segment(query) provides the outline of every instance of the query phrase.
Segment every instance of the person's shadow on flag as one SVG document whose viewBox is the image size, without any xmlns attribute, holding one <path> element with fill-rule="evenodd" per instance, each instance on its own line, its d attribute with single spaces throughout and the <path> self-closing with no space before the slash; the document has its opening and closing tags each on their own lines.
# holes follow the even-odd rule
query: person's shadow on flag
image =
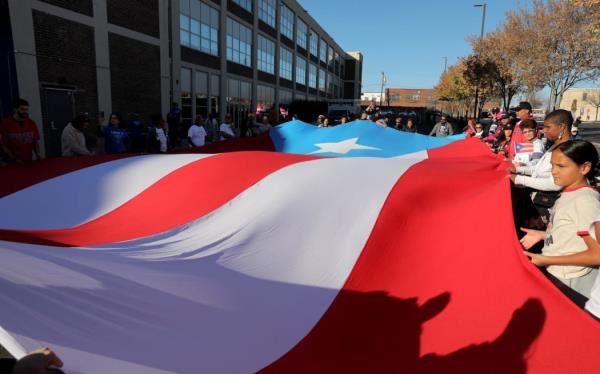
<svg viewBox="0 0 600 374">
<path fill-rule="evenodd" d="M 527 373 L 526 353 L 539 335 L 545 322 L 546 313 L 539 299 L 530 299 L 514 312 L 510 321 L 500 336 L 485 343 L 470 345 L 446 355 L 428 354 L 420 357 L 422 325 L 440 314 L 450 302 L 450 293 L 443 293 L 419 305 L 416 298 L 403 299 L 391 297 L 386 292 L 372 292 L 366 293 L 342 291 L 324 316 L 310 333 L 288 353 L 268 367 L 263 372 L 312 372 L 413 373 Z M 448 326 L 448 335 L 461 326 Z M 295 366 L 302 361 L 301 367 Z"/>
</svg>

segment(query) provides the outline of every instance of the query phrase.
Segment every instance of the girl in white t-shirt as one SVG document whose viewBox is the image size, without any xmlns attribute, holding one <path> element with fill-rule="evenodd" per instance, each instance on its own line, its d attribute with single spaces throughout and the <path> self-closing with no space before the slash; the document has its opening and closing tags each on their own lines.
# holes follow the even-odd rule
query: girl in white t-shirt
<svg viewBox="0 0 600 374">
<path fill-rule="evenodd" d="M 581 235 L 586 233 L 594 220 L 600 213 L 600 194 L 592 187 L 596 168 L 598 163 L 598 154 L 594 146 L 590 142 L 575 140 L 570 140 L 558 145 L 553 151 L 551 157 L 553 179 L 555 184 L 564 188 L 560 197 L 552 208 L 550 221 L 546 231 L 522 229 L 526 234 L 521 240 L 523 247 L 527 250 L 540 241 L 545 240 L 541 255 L 528 252 L 524 252 L 537 266 L 547 266 L 548 272 L 569 287 L 588 298 L 597 275 L 599 269 L 591 267 L 597 263 L 589 261 L 589 250 L 588 245 Z"/>
</svg>

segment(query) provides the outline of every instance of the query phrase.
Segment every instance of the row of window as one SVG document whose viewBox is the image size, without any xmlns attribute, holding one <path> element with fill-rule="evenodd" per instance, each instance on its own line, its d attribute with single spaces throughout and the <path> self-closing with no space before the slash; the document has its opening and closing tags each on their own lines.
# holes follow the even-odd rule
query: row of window
<svg viewBox="0 0 600 374">
<path fill-rule="evenodd" d="M 216 56 L 219 56 L 219 11 L 199 0 L 180 0 L 180 41 L 182 45 Z M 342 56 L 330 46 L 321 37 L 319 45 L 319 37 L 314 31 L 310 30 L 307 24 L 298 17 L 296 27 L 296 44 L 305 49 L 309 48 L 309 53 L 331 66 L 340 66 L 342 76 L 343 72 Z M 251 66 L 252 29 L 227 17 L 227 59 L 246 66 Z M 294 33 L 294 24 L 295 16 L 291 9 L 282 4 L 280 14 L 280 33 L 293 41 Z M 258 8 L 259 18 L 275 28 L 276 0 L 258 0 Z M 233 0 L 237 4 L 251 12 L 252 0 Z M 273 42 L 263 37 L 258 37 L 263 39 L 262 44 L 265 48 L 269 48 L 267 44 Z M 258 57 L 259 65 L 261 62 L 261 56 Z M 259 41 L 259 49 L 262 42 Z M 264 48 L 259 50 L 265 52 Z"/>
<path fill-rule="evenodd" d="M 194 71 L 189 68 L 182 67 L 180 76 L 181 88 L 182 107 L 185 111 L 184 119 L 191 121 L 193 114 L 200 114 L 206 117 L 210 113 L 218 113 L 218 101 L 220 93 L 220 76 L 200 71 Z M 229 112 L 235 111 L 244 108 L 249 112 L 252 99 L 252 87 L 251 82 L 232 78 L 227 79 L 227 92 L 225 92 L 225 97 Z M 256 86 L 256 94 L 257 110 L 264 111 L 269 110 L 273 105 L 275 101 L 275 91 L 274 87 L 260 84 Z M 280 104 L 290 104 L 293 99 L 293 91 L 285 89 L 279 89 L 279 100 Z M 307 96 L 303 93 L 296 93 L 296 99 L 306 100 Z M 317 100 L 317 97 L 307 97 L 313 100 Z"/>
</svg>

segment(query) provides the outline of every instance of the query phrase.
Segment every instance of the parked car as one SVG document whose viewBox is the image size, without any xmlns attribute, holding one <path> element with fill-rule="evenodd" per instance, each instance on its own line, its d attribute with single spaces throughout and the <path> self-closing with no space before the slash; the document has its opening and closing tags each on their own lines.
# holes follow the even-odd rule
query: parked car
<svg viewBox="0 0 600 374">
<path fill-rule="evenodd" d="M 539 108 L 537 109 L 533 109 L 532 112 L 533 119 L 538 122 L 543 122 L 543 121 L 545 117 L 545 110 L 543 109 L 539 109 Z"/>
</svg>

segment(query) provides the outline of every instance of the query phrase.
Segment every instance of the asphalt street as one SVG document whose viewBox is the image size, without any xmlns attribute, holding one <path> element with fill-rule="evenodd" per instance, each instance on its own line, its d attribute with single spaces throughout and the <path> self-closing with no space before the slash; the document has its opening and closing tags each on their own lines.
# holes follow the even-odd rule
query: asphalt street
<svg viewBox="0 0 600 374">
<path fill-rule="evenodd" d="M 596 146 L 600 146 L 600 122 L 585 122 L 580 125 L 579 130 L 580 139 L 587 140 L 591 142 L 597 143 Z"/>
</svg>

